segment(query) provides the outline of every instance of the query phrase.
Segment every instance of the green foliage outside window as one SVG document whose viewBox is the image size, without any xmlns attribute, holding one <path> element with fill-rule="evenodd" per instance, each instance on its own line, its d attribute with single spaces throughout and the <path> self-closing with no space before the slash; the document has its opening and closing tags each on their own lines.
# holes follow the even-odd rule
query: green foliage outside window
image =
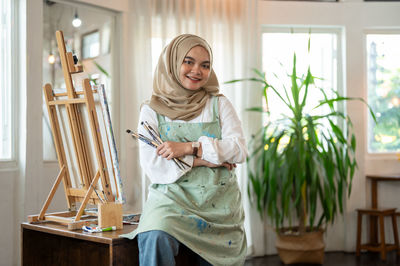
<svg viewBox="0 0 400 266">
<path fill-rule="evenodd" d="M 368 47 L 368 102 L 376 114 L 376 123 L 370 118 L 369 131 L 369 151 L 378 153 L 387 152 L 400 152 L 400 67 L 399 60 L 400 53 L 397 53 L 390 48 L 394 43 L 400 44 L 400 36 L 384 35 L 369 35 L 367 43 Z"/>
</svg>

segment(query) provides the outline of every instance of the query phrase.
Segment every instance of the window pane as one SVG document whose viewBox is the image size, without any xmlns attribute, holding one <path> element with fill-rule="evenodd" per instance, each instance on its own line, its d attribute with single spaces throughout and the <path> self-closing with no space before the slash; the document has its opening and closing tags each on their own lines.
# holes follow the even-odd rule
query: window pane
<svg viewBox="0 0 400 266">
<path fill-rule="evenodd" d="M 263 54 L 262 65 L 262 70 L 266 73 L 266 77 L 269 83 L 273 85 L 278 91 L 283 91 L 283 86 L 289 89 L 291 81 L 287 75 L 292 72 L 293 64 L 293 54 L 296 53 L 297 76 L 306 75 L 308 66 L 310 66 L 312 75 L 319 78 L 315 80 L 316 87 L 323 88 L 328 97 L 333 96 L 333 91 L 337 91 L 337 37 L 336 33 L 311 33 L 311 41 L 310 52 L 308 52 L 308 41 L 310 37 L 310 33 L 277 33 L 263 33 L 262 38 L 262 50 Z M 280 118 L 284 115 L 290 115 L 289 109 L 281 103 L 275 94 L 271 93 L 268 96 L 269 109 L 271 113 L 271 120 L 274 121 Z M 324 97 L 318 88 L 310 88 L 307 105 L 309 109 L 305 108 L 305 112 L 313 114 L 312 108 L 316 106 Z M 329 107 L 327 107 L 325 112 L 329 112 Z"/>
<path fill-rule="evenodd" d="M 377 124 L 370 118 L 368 121 L 368 150 L 372 153 L 388 153 L 400 151 L 400 49 L 400 35 L 390 34 L 369 34 L 366 39 L 367 43 L 368 90 L 368 102 L 376 114 Z"/>
<path fill-rule="evenodd" d="M 82 57 L 83 59 L 96 57 L 99 55 L 100 49 L 100 36 L 98 31 L 93 32 L 88 34 L 85 34 L 82 38 Z"/>
<path fill-rule="evenodd" d="M 0 160 L 8 160 L 12 159 L 12 145 L 13 141 L 12 136 L 12 121 L 11 110 L 12 106 L 11 87 L 11 25 L 11 4 L 10 0 L 0 0 L 0 13 L 1 21 L 0 34 L 1 38 L 0 43 Z"/>
</svg>

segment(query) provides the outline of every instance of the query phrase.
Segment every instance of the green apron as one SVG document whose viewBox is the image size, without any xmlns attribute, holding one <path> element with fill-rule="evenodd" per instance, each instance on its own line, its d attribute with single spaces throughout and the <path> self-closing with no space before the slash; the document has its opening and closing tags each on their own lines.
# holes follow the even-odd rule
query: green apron
<svg viewBox="0 0 400 266">
<path fill-rule="evenodd" d="M 244 212 L 242 207 L 241 196 L 234 171 L 229 171 L 224 167 L 213 168 L 205 167 L 195 167 L 172 184 L 152 184 L 149 189 L 149 194 L 143 210 L 138 228 L 132 232 L 121 236 L 132 239 L 139 233 L 154 230 L 161 230 L 171 235 L 213 265 L 243 265 L 245 260 L 247 245 L 243 224 L 244 220 Z M 166 122 L 164 116 L 158 115 L 159 131 L 163 141 L 173 141 L 177 142 L 196 141 L 203 135 L 215 138 L 221 139 L 221 129 L 218 114 L 218 97 L 213 97 L 213 122 L 190 123 Z"/>
</svg>

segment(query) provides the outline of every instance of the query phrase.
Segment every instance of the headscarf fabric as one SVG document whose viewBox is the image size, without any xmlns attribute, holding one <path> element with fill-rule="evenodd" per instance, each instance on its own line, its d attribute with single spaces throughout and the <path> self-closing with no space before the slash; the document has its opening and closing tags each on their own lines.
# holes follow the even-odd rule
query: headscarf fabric
<svg viewBox="0 0 400 266">
<path fill-rule="evenodd" d="M 188 34 L 184 34 L 176 37 L 164 48 L 160 56 L 155 72 L 153 83 L 153 90 L 149 105 L 154 110 L 158 113 L 167 117 L 173 120 L 181 120 L 188 121 L 200 115 L 210 96 L 215 95 L 219 95 L 219 84 L 216 76 L 212 68 L 212 50 L 208 43 L 203 39 L 195 35 Z M 195 91 L 184 88 L 180 81 L 179 75 L 181 66 L 186 55 L 194 46 L 201 46 L 207 50 L 210 58 L 210 75 L 206 85 Z"/>
</svg>

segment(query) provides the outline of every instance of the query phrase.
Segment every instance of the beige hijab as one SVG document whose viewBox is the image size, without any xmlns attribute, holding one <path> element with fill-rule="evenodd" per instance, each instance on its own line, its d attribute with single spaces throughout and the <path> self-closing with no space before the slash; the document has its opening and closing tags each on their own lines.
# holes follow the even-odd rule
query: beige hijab
<svg viewBox="0 0 400 266">
<path fill-rule="evenodd" d="M 217 78 L 212 68 L 212 52 L 210 47 L 205 40 L 197 36 L 189 34 L 183 34 L 173 39 L 163 50 L 160 56 L 155 72 L 153 84 L 153 91 L 149 106 L 158 113 L 166 116 L 173 120 L 183 120 L 188 121 L 198 116 L 204 107 L 210 95 L 219 95 L 219 86 Z M 210 68 L 211 70 L 209 79 L 203 87 L 195 91 L 189 90 L 183 87 L 179 78 L 179 73 L 181 65 L 187 53 L 195 46 L 201 46 L 207 50 L 210 58 Z"/>
</svg>

